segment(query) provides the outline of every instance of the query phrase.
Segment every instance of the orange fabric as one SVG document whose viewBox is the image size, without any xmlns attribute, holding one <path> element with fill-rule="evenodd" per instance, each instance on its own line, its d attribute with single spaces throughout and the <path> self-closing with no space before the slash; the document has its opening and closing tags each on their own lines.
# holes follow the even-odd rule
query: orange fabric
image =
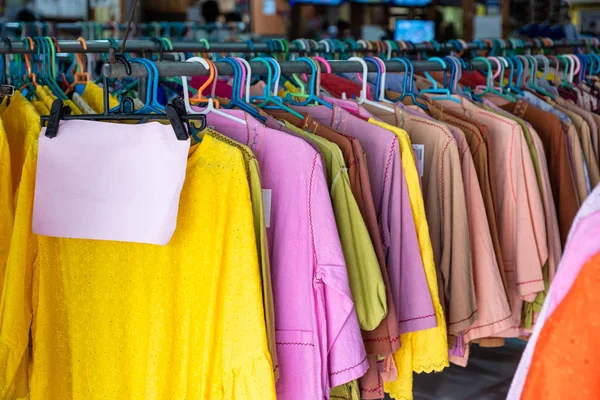
<svg viewBox="0 0 600 400">
<path fill-rule="evenodd" d="M 522 395 L 520 400 L 587 399 L 600 399 L 600 383 L 596 369 L 600 362 L 600 347 L 597 342 L 600 335 L 600 317 L 595 307 L 600 301 L 600 292 L 597 285 L 600 280 L 600 252 L 584 265 L 569 292 L 546 322 L 540 334 Z"/>
</svg>

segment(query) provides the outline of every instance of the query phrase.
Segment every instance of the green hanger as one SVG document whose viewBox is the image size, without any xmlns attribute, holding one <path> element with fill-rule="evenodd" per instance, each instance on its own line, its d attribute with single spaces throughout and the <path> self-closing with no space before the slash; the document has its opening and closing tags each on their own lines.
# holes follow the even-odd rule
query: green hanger
<svg viewBox="0 0 600 400">
<path fill-rule="evenodd" d="M 510 101 L 514 101 L 514 98 L 505 94 L 498 90 L 493 87 L 492 76 L 492 67 L 490 62 L 487 58 L 483 57 L 477 57 L 472 60 L 475 61 L 481 61 L 485 63 L 487 67 L 486 86 L 484 90 L 480 95 L 490 94 L 494 94 L 499 96 L 505 99 Z"/>
</svg>

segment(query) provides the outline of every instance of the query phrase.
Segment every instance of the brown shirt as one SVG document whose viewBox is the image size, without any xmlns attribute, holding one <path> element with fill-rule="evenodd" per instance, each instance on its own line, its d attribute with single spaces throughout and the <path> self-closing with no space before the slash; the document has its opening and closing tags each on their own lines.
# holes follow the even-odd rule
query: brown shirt
<svg viewBox="0 0 600 400">
<path fill-rule="evenodd" d="M 574 174 L 569 160 L 568 145 L 565 128 L 558 117 L 533 106 L 519 99 L 516 103 L 507 103 L 499 107 L 523 119 L 531 124 L 538 134 L 543 143 L 549 170 L 553 195 L 559 218 L 559 223 L 562 245 L 565 245 L 570 228 L 581 203 L 574 180 Z"/>
<path fill-rule="evenodd" d="M 593 189 L 600 181 L 600 171 L 594 150 L 594 147 L 591 135 L 591 128 L 586 119 L 585 119 L 578 113 L 573 111 L 567 107 L 556 105 L 556 108 L 570 117 L 576 129 L 583 155 L 587 168 L 588 175 L 591 186 Z M 586 184 L 585 198 L 580 196 L 580 200 L 582 201 L 586 198 L 588 193 Z"/>
<path fill-rule="evenodd" d="M 599 140 L 599 133 L 598 129 L 600 121 L 600 116 L 594 113 L 588 111 L 574 104 L 559 97 L 556 97 L 555 101 L 558 105 L 578 114 L 586 121 L 589 126 L 593 149 L 594 154 L 597 161 L 600 161 L 598 152 Z"/>
<path fill-rule="evenodd" d="M 462 129 L 466 137 L 473 159 L 484 202 L 486 213 L 495 254 L 503 284 L 506 292 L 506 278 L 497 225 L 496 216 L 489 170 L 487 138 L 487 127 L 468 117 L 448 110 L 443 110 L 429 103 L 429 112 L 434 118 L 458 127 Z"/>
</svg>

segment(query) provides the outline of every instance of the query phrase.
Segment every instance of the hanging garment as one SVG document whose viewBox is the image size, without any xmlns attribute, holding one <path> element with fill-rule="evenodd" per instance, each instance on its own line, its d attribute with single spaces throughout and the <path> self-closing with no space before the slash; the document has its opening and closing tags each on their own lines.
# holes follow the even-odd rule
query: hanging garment
<svg viewBox="0 0 600 400">
<path fill-rule="evenodd" d="M 158 399 L 186 398 L 195 399 L 275 399 L 273 375 L 266 338 L 249 191 L 242 155 L 237 149 L 206 136 L 202 143 L 191 148 L 176 233 L 168 247 L 107 241 L 62 239 L 33 235 L 30 229 L 38 143 L 33 143 L 28 152 L 16 207 L 15 227 L 7 267 L 5 291 L 0 311 L 2 347 L 0 397 L 4 399 L 19 363 L 31 343 L 33 353 L 29 366 L 30 399 L 135 399 L 148 396 Z M 114 365 L 128 365 L 125 369 L 115 369 Z M 123 308 L 124 293 L 129 300 Z M 237 232 L 234 238 L 228 232 Z"/>
<path fill-rule="evenodd" d="M 384 397 L 383 383 L 380 377 L 377 356 L 387 356 L 395 352 L 400 346 L 400 334 L 383 248 L 365 159 L 365 154 L 358 140 L 354 137 L 347 134 L 342 134 L 326 126 L 315 121 L 306 113 L 303 121 L 289 113 L 273 110 L 269 110 L 272 114 L 282 118 L 300 128 L 325 138 L 337 144 L 342 151 L 348 170 L 348 174 L 353 193 L 370 235 L 371 241 L 376 253 L 386 290 L 387 306 L 388 312 L 381 324 L 376 329 L 369 331 L 363 331 L 363 338 L 369 361 L 369 370 L 360 379 L 360 385 L 364 399 Z M 395 368 L 391 359 L 390 362 L 384 364 L 384 370 L 388 372 Z"/>
<path fill-rule="evenodd" d="M 322 123 L 327 123 L 335 130 L 353 135 L 359 140 L 366 153 L 374 202 L 378 208 L 379 221 L 384 248 L 387 252 L 386 259 L 393 297 L 401 333 L 430 328 L 437 325 L 431 299 L 428 293 L 427 284 L 419 249 L 404 173 L 401 163 L 398 139 L 394 134 L 351 115 L 335 105 L 332 110 L 324 106 L 308 107 L 297 107 L 299 111 L 308 112 L 313 118 Z"/>
<path fill-rule="evenodd" d="M 381 322 L 388 312 L 386 298 L 385 286 L 373 247 L 365 224 L 361 216 L 360 211 L 352 193 L 342 153 L 336 145 L 323 138 L 300 129 L 286 121 L 286 127 L 299 135 L 305 140 L 315 142 L 319 148 L 326 166 L 327 180 L 337 226 L 348 271 L 349 281 L 353 299 L 361 329 L 368 331 L 375 329 Z"/>
<path fill-rule="evenodd" d="M 470 238 L 464 186 L 458 149 L 456 141 L 446 126 L 400 106 L 394 108 L 400 127 L 408 132 L 413 145 L 418 144 L 423 146 L 423 168 L 422 172 L 423 194 L 435 263 L 438 267 L 438 281 L 439 295 L 446 317 L 448 333 L 456 336 L 471 326 L 477 317 L 476 299 L 473 278 Z"/>
<path fill-rule="evenodd" d="M 350 284 L 361 327 L 364 331 L 372 331 L 378 327 L 387 313 L 386 290 L 380 268 L 367 230 L 351 190 L 342 154 L 338 147 L 325 139 L 313 134 L 309 134 L 286 121 L 288 129 L 294 130 L 307 140 L 312 140 L 319 144 L 327 166 L 328 178 L 334 211 L 350 279 Z M 367 349 L 371 373 L 378 375 L 376 356 L 388 354 L 370 353 Z M 354 393 L 353 389 L 347 386 L 333 388 L 331 394 L 332 398 L 337 398 L 341 393 Z M 366 264 L 364 257 L 372 254 L 372 259 Z M 357 254 L 362 254 L 363 260 L 357 260 Z M 394 316 L 396 311 L 391 310 Z"/>
<path fill-rule="evenodd" d="M 213 130 L 202 131 L 206 132 L 216 139 L 240 150 L 245 163 L 249 184 L 253 215 L 254 227 L 258 259 L 260 264 L 262 289 L 262 295 L 267 339 L 273 367 L 275 379 L 277 380 L 279 376 L 279 366 L 277 357 L 276 346 L 273 295 L 270 264 L 265 222 L 261 183 L 260 172 L 258 162 L 251 149 Z"/>
<path fill-rule="evenodd" d="M 600 181 L 600 171 L 594 150 L 594 146 L 592 141 L 590 124 L 589 126 L 588 121 L 575 112 L 568 109 L 568 108 L 557 105 L 557 108 L 560 109 L 570 117 L 577 131 L 579 142 L 581 146 L 583 154 L 583 158 L 585 163 L 585 172 L 587 172 L 586 179 L 586 187 L 589 182 L 589 189 L 587 193 L 591 192 L 591 188 L 594 188 Z"/>
<path fill-rule="evenodd" d="M 548 248 L 548 260 L 542 269 L 543 280 L 545 289 L 537 294 L 536 299 L 532 302 L 524 302 L 522 313 L 522 323 L 523 331 L 529 333 L 540 311 L 546 297 L 550 284 L 554 278 L 557 266 L 561 256 L 561 248 L 558 222 L 556 210 L 551 192 L 550 176 L 548 169 L 548 164 L 540 137 L 530 124 L 490 103 L 487 103 L 483 106 L 515 121 L 520 125 L 529 148 L 541 197 L 544 207 L 546 234 L 546 240 Z"/>
<path fill-rule="evenodd" d="M 547 246 L 545 238 L 543 207 L 536 181 L 536 176 L 531 156 L 520 125 L 513 120 L 476 106 L 463 98 L 457 97 L 460 103 L 448 100 L 435 100 L 434 102 L 445 109 L 449 109 L 476 119 L 487 126 L 489 135 L 490 172 L 504 262 L 506 270 L 510 304 L 512 313 L 512 324 L 510 329 L 497 336 L 501 337 L 516 337 L 520 335 L 522 301 L 533 301 L 538 293 L 544 289 L 542 267 L 547 259 Z"/>
<path fill-rule="evenodd" d="M 93 110 L 77 92 L 74 92 L 72 98 L 73 102 L 75 103 L 77 107 L 81 110 L 83 114 L 97 114 L 95 110 Z"/>
<path fill-rule="evenodd" d="M 597 162 L 598 162 L 599 158 L 598 152 L 599 140 L 598 121 L 595 117 L 600 117 L 596 114 L 588 111 L 559 97 L 556 97 L 555 100 L 558 105 L 563 107 L 570 111 L 574 112 L 581 116 L 589 125 L 593 151 Z"/>
<path fill-rule="evenodd" d="M 347 273 L 326 181 L 325 169 L 319 154 L 303 140 L 282 132 L 267 128 L 249 115 L 241 111 L 227 110 L 228 114 L 247 121 L 247 126 L 213 113 L 207 114 L 207 125 L 215 127 L 223 134 L 250 147 L 259 161 L 263 190 L 271 199 L 271 207 L 265 207 L 265 213 L 273 283 L 277 348 L 280 369 L 277 390 L 278 399 L 308 399 L 328 397 L 329 389 L 351 381 L 363 375 L 369 366 L 360 334 L 359 326 L 348 282 Z"/>
<path fill-rule="evenodd" d="M 104 98 L 103 89 L 99 86 L 93 82 L 87 81 L 84 89 L 80 97 L 97 113 L 104 113 Z M 109 100 L 109 105 L 110 109 L 112 109 L 119 106 L 119 100 L 114 96 L 110 95 Z"/>
<path fill-rule="evenodd" d="M 536 131 L 544 144 L 545 153 L 552 156 L 548 156 L 550 177 L 552 178 L 552 186 L 554 199 L 559 215 L 559 221 L 561 233 L 561 240 L 564 245 L 570 226 L 580 204 L 579 194 L 574 184 L 574 175 L 569 159 L 567 146 L 569 141 L 565 136 L 565 127 L 556 116 L 541 110 L 522 101 L 515 103 L 508 103 L 500 108 L 506 110 L 530 123 Z M 576 154 L 581 154 L 575 151 Z"/>
<path fill-rule="evenodd" d="M 474 164 L 464 132 L 455 126 L 448 125 L 458 145 L 465 191 L 473 265 L 473 278 L 475 287 L 477 310 L 477 319 L 469 329 L 461 333 L 460 343 L 456 346 L 462 354 L 451 359 L 457 365 L 467 366 L 469 352 L 469 343 L 478 339 L 489 337 L 510 328 L 511 322 L 511 313 L 507 297 L 494 254 L 492 241 L 480 187 L 475 170 Z"/>
<path fill-rule="evenodd" d="M 434 307 L 437 324 L 434 328 L 401 334 L 401 341 L 406 344 L 390 358 L 394 360 L 399 370 L 395 377 L 388 374 L 382 374 L 385 382 L 385 390 L 397 398 L 412 398 L 412 371 L 419 373 L 426 372 L 439 372 L 448 366 L 448 353 L 446 323 L 438 295 L 437 278 L 425 212 L 419 177 L 408 133 L 400 128 L 372 119 L 371 123 L 391 131 L 398 137 L 401 151 L 401 158 L 407 181 L 412 213 L 415 221 L 418 239 L 429 291 Z"/>
<path fill-rule="evenodd" d="M 10 239 L 12 234 L 13 218 L 13 191 L 11 169 L 11 160 L 7 137 L 2 124 L 0 120 L 0 288 L 3 288 L 4 273 L 10 245 Z"/>
<path fill-rule="evenodd" d="M 365 150 L 377 213 L 381 216 L 382 199 L 380 194 L 389 193 L 385 185 L 392 185 L 386 174 L 397 158 L 388 156 L 398 150 L 396 146 L 397 140 L 391 140 L 392 146 L 386 143 L 389 134 L 357 118 L 335 104 L 333 110 L 323 107 L 309 107 L 305 108 L 314 118 L 345 135 L 350 135 L 359 141 Z M 400 349 L 401 358 L 394 356 L 397 372 L 389 356 L 382 365 L 384 380 L 396 381 L 399 388 L 393 393 L 404 393 L 408 396 L 412 396 L 412 371 L 425 372 L 440 371 L 448 365 L 445 322 L 440 308 L 430 314 L 425 314 L 416 320 L 433 318 L 438 328 L 424 330 L 426 326 L 415 326 L 414 329 L 421 328 L 413 334 L 419 335 L 416 343 L 423 344 L 418 340 L 424 340 L 427 344 L 418 347 L 418 352 L 412 353 L 412 349 L 417 345 L 413 343 L 412 334 L 404 333 L 400 337 L 408 339 Z M 411 208 L 407 209 L 410 219 L 406 216 L 404 205 L 410 206 L 413 197 L 402 201 L 401 217 L 393 217 L 397 221 L 402 221 L 402 229 L 415 229 L 415 235 L 419 234 L 417 246 L 424 246 L 425 255 L 431 249 L 428 234 L 425 229 L 426 242 L 423 236 L 423 229 L 427 227 L 424 212 L 414 214 Z M 361 379 L 361 395 L 365 398 L 382 398 L 382 380 L 378 378 L 377 384 L 363 385 Z M 437 305 L 438 303 L 435 283 L 430 280 L 433 269 L 433 263 L 427 266 L 428 275 L 426 283 L 427 287 L 422 295 L 433 301 L 431 294 L 432 287 L 436 294 Z M 388 252 L 403 250 L 401 245 L 408 246 L 408 241 L 397 242 L 391 240 Z M 402 324 L 408 329 L 406 318 L 401 318 L 399 313 L 399 327 L 403 333 Z M 418 180 L 413 178 L 409 183 L 408 189 L 419 185 Z M 366 342 L 379 342 L 382 338 L 369 337 Z M 382 215 L 379 220 L 383 223 L 391 219 Z M 390 264 L 388 255 L 388 272 L 395 264 Z M 431 259 L 423 255 L 423 262 Z M 410 161 L 414 169 L 414 162 L 411 157 Z M 391 176 L 400 176 L 395 171 Z M 390 271 L 390 279 L 394 276 Z M 399 203 L 391 202 L 392 206 Z M 413 153 L 409 149 L 410 157 Z M 386 167 L 390 160 L 390 167 Z M 419 192 L 418 198 L 422 199 Z M 407 295 L 401 292 L 401 296 Z M 402 157 L 399 161 L 404 162 Z"/>
<path fill-rule="evenodd" d="M 540 333 L 546 321 L 570 291 L 585 261 L 600 251 L 600 242 L 588 239 L 597 236 L 600 216 L 600 185 L 591 194 L 582 205 L 573 223 L 568 239 L 564 255 L 549 293 L 531 337 L 524 352 L 509 391 L 508 399 L 513 400 L 520 399 L 524 384 L 529 370 Z"/>
<path fill-rule="evenodd" d="M 500 245 L 497 225 L 496 216 L 489 170 L 489 164 L 488 131 L 486 126 L 471 118 L 448 110 L 443 110 L 430 103 L 428 107 L 430 114 L 435 118 L 441 121 L 461 128 L 466 136 L 467 140 L 473 159 L 478 181 L 483 198 L 490 232 L 494 248 L 494 252 L 505 291 L 507 287 L 505 270 Z"/>
<path fill-rule="evenodd" d="M 12 97 L 9 105 L 2 115 L 2 119 L 10 152 L 10 161 L 12 177 L 12 193 L 15 194 L 20 183 L 22 170 L 27 152 L 33 141 L 37 138 L 40 131 L 40 117 L 35 108 L 19 91 L 15 91 L 15 93 Z"/>
</svg>

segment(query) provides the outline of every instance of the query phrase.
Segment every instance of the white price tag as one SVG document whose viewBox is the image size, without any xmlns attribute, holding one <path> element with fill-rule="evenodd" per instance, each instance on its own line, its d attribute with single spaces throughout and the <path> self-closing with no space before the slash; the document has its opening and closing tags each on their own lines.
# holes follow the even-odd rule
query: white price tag
<svg viewBox="0 0 600 400">
<path fill-rule="evenodd" d="M 418 171 L 419 177 L 423 177 L 424 161 L 424 145 L 420 144 L 413 144 L 412 147 L 415 156 L 416 166 Z"/>
<path fill-rule="evenodd" d="M 271 210 L 271 206 L 272 190 L 270 189 L 262 189 L 263 211 L 264 212 L 265 222 L 266 228 L 270 228 Z"/>
</svg>

